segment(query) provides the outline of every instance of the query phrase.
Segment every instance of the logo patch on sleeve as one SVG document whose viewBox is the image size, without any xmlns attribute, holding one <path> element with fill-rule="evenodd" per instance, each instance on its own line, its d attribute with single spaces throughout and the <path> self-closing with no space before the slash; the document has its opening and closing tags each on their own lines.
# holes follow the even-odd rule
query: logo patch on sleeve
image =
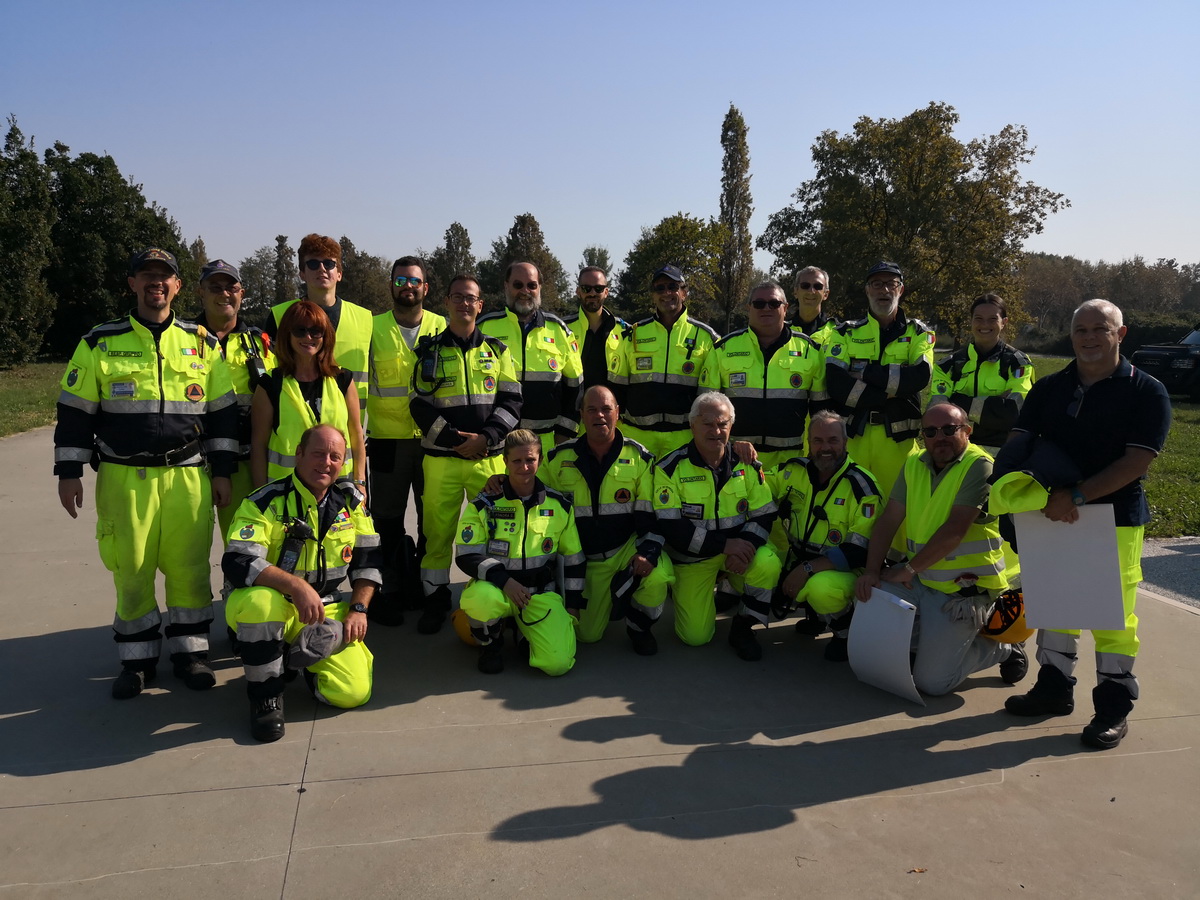
<svg viewBox="0 0 1200 900">
<path fill-rule="evenodd" d="M 658 497 L 660 504 L 665 505 L 669 503 L 671 498 L 669 489 L 663 488 L 660 492 Z"/>
<path fill-rule="evenodd" d="M 692 374 L 695 370 L 695 365 L 692 361 L 687 361 L 682 365 L 681 370 L 682 374 L 687 375 Z"/>
<path fill-rule="evenodd" d="M 554 543 L 552 538 L 546 537 L 542 543 L 542 550 L 543 554 L 550 554 L 554 548 Z"/>
<path fill-rule="evenodd" d="M 840 544 L 842 540 L 842 535 L 840 531 L 836 529 L 832 529 L 828 532 L 827 541 L 832 544 Z"/>
<path fill-rule="evenodd" d="M 871 503 L 866 503 L 861 508 L 862 516 L 869 518 L 874 516 L 875 510 L 875 504 Z"/>
<path fill-rule="evenodd" d="M 353 552 L 351 546 L 348 545 L 343 548 L 342 554 L 342 558 L 343 562 L 348 563 L 351 561 Z"/>
<path fill-rule="evenodd" d="M 193 402 L 198 402 L 203 400 L 204 396 L 204 389 L 197 383 L 189 384 L 185 391 L 185 395 L 187 399 Z"/>
<path fill-rule="evenodd" d="M 79 374 L 79 368 L 74 368 L 67 374 L 66 384 L 68 387 L 72 387 L 77 383 Z"/>
<path fill-rule="evenodd" d="M 239 534 L 240 538 L 247 540 L 251 539 L 254 535 L 254 529 L 252 525 L 247 525 L 240 529 Z"/>
<path fill-rule="evenodd" d="M 750 508 L 748 500 L 743 498 L 738 501 L 736 509 L 738 513 L 744 515 L 748 513 Z"/>
<path fill-rule="evenodd" d="M 471 525 L 467 525 L 462 530 L 460 536 L 462 544 L 470 544 L 474 537 L 473 527 Z"/>
<path fill-rule="evenodd" d="M 551 357 L 547 361 L 548 368 L 552 371 L 557 371 L 559 364 L 556 358 Z"/>
<path fill-rule="evenodd" d="M 484 378 L 483 383 L 484 389 L 489 392 L 495 390 L 495 378 L 489 375 Z"/>
</svg>

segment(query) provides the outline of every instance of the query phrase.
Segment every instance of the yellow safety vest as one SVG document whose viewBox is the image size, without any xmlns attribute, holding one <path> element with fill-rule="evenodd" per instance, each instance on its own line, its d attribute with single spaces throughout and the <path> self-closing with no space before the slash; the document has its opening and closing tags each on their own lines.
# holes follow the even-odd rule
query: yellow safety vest
<svg viewBox="0 0 1200 900">
<path fill-rule="evenodd" d="M 412 377 L 416 359 L 415 345 L 410 349 L 391 311 L 374 316 L 371 342 L 369 386 L 367 405 L 367 418 L 370 436 L 385 439 L 411 439 L 421 437 L 421 432 L 413 420 L 409 408 Z M 427 310 L 423 313 L 416 340 L 444 331 L 447 321 L 441 316 Z"/>
<path fill-rule="evenodd" d="M 353 469 L 346 398 L 339 388 L 335 377 L 324 377 L 322 383 L 321 418 L 317 419 L 302 394 L 298 383 L 293 376 L 283 376 L 279 397 L 278 424 L 269 437 L 267 457 L 269 480 L 276 480 L 290 476 L 295 466 L 295 451 L 305 430 L 318 424 L 328 424 L 338 429 L 343 435 L 347 447 L 345 463 L 341 471 L 342 476 L 350 475 Z"/>
</svg>

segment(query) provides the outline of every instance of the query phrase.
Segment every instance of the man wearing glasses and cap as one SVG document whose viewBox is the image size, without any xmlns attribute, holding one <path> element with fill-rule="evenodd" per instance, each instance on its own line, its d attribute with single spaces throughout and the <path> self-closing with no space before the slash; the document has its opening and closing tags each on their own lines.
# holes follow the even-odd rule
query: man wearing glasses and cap
<svg viewBox="0 0 1200 900">
<path fill-rule="evenodd" d="M 216 679 L 208 663 L 208 629 L 213 617 L 209 554 L 212 540 L 213 508 L 227 505 L 238 452 L 238 409 L 228 371 L 215 335 L 200 335 L 198 325 L 176 319 L 171 306 L 182 285 L 175 255 L 152 247 L 132 257 L 128 282 L 137 304 L 129 315 L 92 328 L 79 343 L 63 377 L 54 440 L 59 502 L 73 519 L 83 504 L 82 470 L 88 462 L 96 468 L 97 534 L 101 559 L 113 575 L 118 600 L 113 628 L 123 669 L 111 686 L 114 699 L 131 699 L 154 680 L 163 636 L 161 615 L 155 595 L 156 573 L 162 571 L 166 580 L 166 640 L 175 675 L 193 690 L 212 688 Z"/>
<path fill-rule="evenodd" d="M 238 467 L 231 480 L 231 500 L 216 512 L 223 542 L 228 540 L 228 527 L 238 507 L 253 488 L 249 462 L 250 450 L 250 405 L 259 378 L 275 367 L 275 359 L 269 348 L 270 342 L 259 327 L 247 323 L 240 315 L 244 292 L 238 268 L 221 259 L 215 259 L 201 269 L 199 288 L 202 310 L 194 323 L 219 341 L 221 354 L 226 361 L 237 402 L 239 414 L 238 438 L 239 442 Z"/>
<path fill-rule="evenodd" d="M 313 233 L 303 237 L 298 250 L 299 274 L 306 287 L 306 298 L 322 307 L 335 330 L 335 362 L 352 373 L 359 396 L 360 408 L 365 410 L 368 396 L 368 357 L 373 327 L 371 310 L 337 297 L 337 285 L 343 278 L 342 251 L 339 241 Z M 296 300 L 272 306 L 263 330 L 274 340 L 281 317 Z"/>
<path fill-rule="evenodd" d="M 609 290 L 605 270 L 599 267 L 587 266 L 580 270 L 576 292 L 580 310 L 564 319 L 571 331 L 581 357 L 584 391 L 595 385 L 609 385 L 609 363 L 616 355 L 625 323 L 604 306 Z"/>
<path fill-rule="evenodd" d="M 371 605 L 371 619 L 383 625 L 401 625 L 403 620 L 401 595 L 409 598 L 410 608 L 422 607 L 418 562 L 425 549 L 421 433 L 410 412 L 411 388 L 419 341 L 431 339 L 446 328 L 445 317 L 423 308 L 429 287 L 424 259 L 406 255 L 394 261 L 391 273 L 392 310 L 374 316 L 369 369 L 368 420 L 371 512 L 381 545 L 383 589 Z M 412 554 L 404 523 L 410 490 L 416 503 L 418 540 Z M 423 634 L 434 634 L 440 629 L 444 616 L 439 607 L 422 614 L 416 629 Z"/>
<path fill-rule="evenodd" d="M 719 335 L 709 326 L 688 316 L 687 309 L 688 292 L 682 271 L 676 265 L 664 265 L 653 274 L 651 288 L 656 314 L 636 322 L 627 331 L 610 366 L 612 383 L 621 411 L 622 433 L 647 447 L 659 460 L 691 440 L 689 417 L 692 402 L 697 397 L 701 371 Z"/>
<path fill-rule="evenodd" d="M 818 346 L 809 338 L 787 324 L 788 303 L 781 285 L 771 280 L 753 287 L 746 305 L 750 326 L 722 337 L 707 357 L 700 381 L 701 389 L 720 391 L 730 398 L 737 413 L 731 439 L 751 442 L 756 446 L 761 464 L 768 469 L 802 453 L 807 417 L 826 400 L 824 360 Z"/>
<path fill-rule="evenodd" d="M 830 293 L 830 278 L 824 270 L 814 266 L 808 266 L 797 273 L 794 282 L 794 293 L 798 302 L 798 315 L 792 326 L 797 330 L 810 337 L 819 346 L 823 346 L 828 339 L 829 334 L 839 323 L 823 311 L 823 305 Z"/>
<path fill-rule="evenodd" d="M 868 602 L 875 587 L 916 605 L 918 638 L 912 674 L 917 690 L 936 697 L 954 691 L 968 675 L 1000 664 L 1000 677 L 1008 684 L 1018 683 L 1027 673 L 1028 662 L 1020 644 L 1002 644 L 979 633 L 993 610 L 997 597 L 1008 585 L 997 517 L 986 513 L 993 459 L 970 440 L 971 428 L 965 412 L 955 404 L 939 404 L 929 409 L 921 420 L 926 449 L 909 457 L 890 492 L 888 502 L 871 535 L 865 567 L 854 588 L 859 602 Z M 885 556 L 902 523 L 906 528 L 908 561 L 884 569 Z"/>
<path fill-rule="evenodd" d="M 916 436 L 921 417 L 921 394 L 931 380 L 935 334 L 922 321 L 906 317 L 899 304 L 905 289 L 901 271 L 895 263 L 880 261 L 870 268 L 865 281 L 870 314 L 862 319 L 845 321 L 831 332 L 824 347 L 827 371 L 827 390 L 835 408 L 849 420 L 849 455 L 875 476 L 883 492 L 888 492 L 916 445 Z"/>
</svg>

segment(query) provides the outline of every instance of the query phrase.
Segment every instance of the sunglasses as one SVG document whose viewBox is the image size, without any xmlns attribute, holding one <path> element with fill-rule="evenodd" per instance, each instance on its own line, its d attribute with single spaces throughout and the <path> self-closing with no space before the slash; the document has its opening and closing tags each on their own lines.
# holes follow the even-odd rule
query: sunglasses
<svg viewBox="0 0 1200 900">
<path fill-rule="evenodd" d="M 764 299 L 760 298 L 750 301 L 750 305 L 757 310 L 769 309 L 776 310 L 787 305 L 785 301 L 777 299 Z"/>
<path fill-rule="evenodd" d="M 524 282 L 520 281 L 512 281 L 511 284 L 514 289 L 519 291 L 524 290 L 534 291 L 538 289 L 539 283 L 535 281 Z"/>
<path fill-rule="evenodd" d="M 304 263 L 307 269 L 315 271 L 322 267 L 327 270 L 331 270 L 335 269 L 337 265 L 336 261 L 329 259 L 309 259 Z"/>
<path fill-rule="evenodd" d="M 298 339 L 308 338 L 316 340 L 323 340 L 324 334 L 324 329 L 315 327 L 308 328 L 296 326 L 291 329 L 292 336 Z"/>
<path fill-rule="evenodd" d="M 598 294 L 602 293 L 608 289 L 608 285 L 585 285 L 581 284 L 577 287 L 585 294 L 589 294 L 594 292 Z"/>
<path fill-rule="evenodd" d="M 868 286 L 875 289 L 884 289 L 893 290 L 901 286 L 902 282 L 898 280 L 873 280 L 868 282 Z"/>
<path fill-rule="evenodd" d="M 936 436 L 939 432 L 943 435 L 948 437 L 953 435 L 966 426 L 959 424 L 947 424 L 949 425 L 922 427 L 921 432 L 927 439 Z"/>
<path fill-rule="evenodd" d="M 681 283 L 671 282 L 672 283 L 657 284 L 652 286 L 652 291 L 659 294 L 668 293 L 668 292 L 673 293 L 678 292 L 684 289 L 684 285 Z"/>
<path fill-rule="evenodd" d="M 411 286 L 416 287 L 424 283 L 422 278 L 414 277 L 397 276 L 393 278 L 393 284 L 395 287 L 402 288 L 406 286 Z"/>
<path fill-rule="evenodd" d="M 824 290 L 824 285 L 820 282 L 800 282 L 797 288 L 807 291 L 820 291 Z"/>
</svg>

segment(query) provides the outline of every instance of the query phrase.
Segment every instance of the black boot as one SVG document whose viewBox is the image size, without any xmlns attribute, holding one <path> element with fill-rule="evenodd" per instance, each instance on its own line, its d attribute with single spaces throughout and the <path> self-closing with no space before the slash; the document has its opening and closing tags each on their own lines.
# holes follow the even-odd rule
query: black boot
<svg viewBox="0 0 1200 900">
<path fill-rule="evenodd" d="M 113 699 L 130 699 L 140 694 L 144 687 L 154 682 L 156 675 L 156 668 L 153 664 L 147 665 L 124 663 L 121 672 L 114 681 L 111 688 Z"/>
<path fill-rule="evenodd" d="M 759 661 L 762 657 L 762 649 L 752 631 L 755 620 L 748 616 L 740 614 L 734 617 L 732 621 L 728 638 L 728 642 L 734 649 L 740 659 L 747 661 Z"/>
<path fill-rule="evenodd" d="M 639 631 L 627 626 L 627 634 L 631 642 L 632 648 L 637 655 L 644 656 L 651 656 L 656 654 L 658 649 L 657 641 L 653 634 L 648 629 Z"/>
<path fill-rule="evenodd" d="M 432 593 L 425 597 L 424 610 L 418 621 L 417 629 L 420 634 L 427 635 L 435 634 L 440 630 L 448 615 L 450 606 L 450 592 L 448 586 L 441 585 Z"/>
<path fill-rule="evenodd" d="M 848 662 L 848 631 L 852 620 L 854 608 L 852 604 L 846 611 L 829 622 L 829 627 L 833 634 L 826 645 L 823 656 L 826 661 L 839 662 Z"/>
<path fill-rule="evenodd" d="M 477 664 L 478 670 L 484 674 L 497 674 L 503 671 L 504 666 L 503 651 L 503 634 L 502 632 L 489 642 L 481 646 Z"/>
<path fill-rule="evenodd" d="M 1010 685 L 1018 683 L 1026 676 L 1029 666 L 1027 655 L 1022 644 L 1012 644 L 1010 656 L 999 664 L 1000 676 L 1005 683 Z"/>
<path fill-rule="evenodd" d="M 251 719 L 251 732 L 253 737 L 260 742 L 273 742 L 283 737 L 285 730 L 283 699 L 282 694 L 256 698 L 250 697 Z"/>
<path fill-rule="evenodd" d="M 1074 710 L 1073 689 L 1076 679 L 1063 674 L 1057 667 L 1050 665 L 1042 665 L 1034 685 L 1026 694 L 1010 696 L 1005 702 L 1005 708 L 1009 713 L 1020 716 L 1067 715 Z"/>
<path fill-rule="evenodd" d="M 204 690 L 212 688 L 215 684 L 215 674 L 208 664 L 208 654 L 204 652 L 170 654 L 175 677 L 181 679 L 190 690 Z"/>
<path fill-rule="evenodd" d="M 1133 699 L 1125 685 L 1115 680 L 1107 679 L 1100 682 L 1093 690 L 1094 717 L 1082 731 L 1081 740 L 1083 744 L 1098 749 L 1111 749 L 1116 748 L 1128 732 L 1127 717 L 1133 707 Z"/>
</svg>

